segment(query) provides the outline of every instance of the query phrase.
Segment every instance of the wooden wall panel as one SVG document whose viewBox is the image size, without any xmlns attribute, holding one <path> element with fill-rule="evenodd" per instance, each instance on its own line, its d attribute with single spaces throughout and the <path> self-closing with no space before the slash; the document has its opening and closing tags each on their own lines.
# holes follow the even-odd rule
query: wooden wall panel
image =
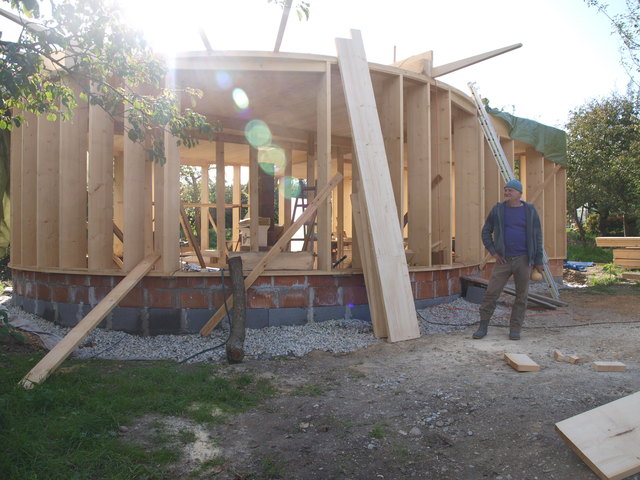
<svg viewBox="0 0 640 480">
<path fill-rule="evenodd" d="M 180 252 L 179 247 L 180 229 L 179 225 L 180 209 L 180 195 L 179 191 L 180 179 L 180 152 L 176 142 L 178 138 L 171 136 L 169 132 L 165 132 L 164 144 L 166 161 L 162 175 L 163 183 L 162 202 L 162 221 L 157 225 L 162 229 L 158 231 L 162 239 L 161 243 L 162 249 L 160 261 L 162 273 L 170 274 L 180 269 Z"/>
<path fill-rule="evenodd" d="M 87 268 L 87 161 L 88 139 L 88 106 L 86 102 L 78 99 L 78 105 L 74 112 L 72 119 L 61 123 L 60 128 L 60 201 L 59 225 L 60 237 L 60 267 L 65 268 Z M 75 91 L 79 93 L 78 89 L 74 87 Z"/>
<path fill-rule="evenodd" d="M 36 191 L 37 195 L 37 266 L 42 267 L 57 267 L 59 263 L 59 150 L 60 143 L 59 139 L 60 121 L 49 121 L 42 115 L 38 120 L 37 169 Z"/>
<path fill-rule="evenodd" d="M 21 194 L 21 212 L 22 266 L 35 266 L 37 259 L 37 198 L 38 194 L 37 187 L 37 176 L 38 130 L 38 119 L 33 113 L 25 112 L 26 125 L 23 126 L 22 147 L 21 178 L 22 183 Z"/>
<path fill-rule="evenodd" d="M 20 128 L 14 128 L 11 132 L 10 159 L 10 188 L 11 200 L 10 223 L 11 233 L 10 256 L 11 265 L 18 266 L 22 265 L 22 204 L 21 200 L 22 192 L 22 138 L 26 128 L 24 125 Z"/>
<path fill-rule="evenodd" d="M 145 211 L 146 199 L 145 195 L 146 169 L 146 163 L 144 147 L 139 143 L 131 141 L 125 133 L 124 140 L 124 187 L 123 191 L 124 215 L 124 256 L 123 261 L 125 271 L 130 271 L 144 259 L 145 247 Z M 130 128 L 129 122 L 125 120 L 125 131 Z"/>
<path fill-rule="evenodd" d="M 451 264 L 452 240 L 452 138 L 451 132 L 452 119 L 450 93 L 448 90 L 442 90 L 436 87 L 432 92 L 431 112 L 432 158 L 431 162 L 432 168 L 431 174 L 432 196 L 431 222 L 432 226 L 432 244 L 439 245 L 435 250 L 440 253 L 436 257 L 444 264 Z"/>
<path fill-rule="evenodd" d="M 430 116 L 430 89 L 429 85 L 408 88 L 406 92 L 407 108 L 406 112 L 407 122 L 408 190 L 408 231 L 409 243 L 408 247 L 413 253 L 412 265 L 431 266 L 431 179 Z"/>
<path fill-rule="evenodd" d="M 560 213 L 557 208 L 558 202 L 556 195 L 555 181 L 554 180 L 555 175 L 554 171 L 556 163 L 543 159 L 543 170 L 545 180 L 550 176 L 550 180 L 544 187 L 543 191 L 544 203 L 544 211 L 540 212 L 543 231 L 543 238 L 545 249 L 549 258 L 555 258 L 557 253 L 556 240 L 556 233 L 557 217 Z"/>
<path fill-rule="evenodd" d="M 114 224 L 122 231 L 124 227 L 124 160 L 122 151 L 115 154 L 114 163 L 114 196 L 113 200 L 114 210 Z M 123 257 L 124 245 L 118 238 L 114 238 L 114 254 L 120 257 Z"/>
<path fill-rule="evenodd" d="M 325 73 L 321 75 L 317 92 L 316 104 L 317 126 L 316 125 L 317 151 L 316 159 L 317 167 L 317 192 L 328 184 L 331 165 L 331 65 L 327 63 Z M 317 215 L 317 270 L 331 271 L 331 240 L 332 226 L 331 217 L 332 207 L 331 196 L 318 208 Z"/>
<path fill-rule="evenodd" d="M 249 208 L 250 230 L 250 251 L 255 252 L 259 251 L 259 172 L 258 153 L 256 149 L 250 146 L 249 184 Z"/>
<path fill-rule="evenodd" d="M 483 178 L 483 139 L 477 118 L 460 111 L 454 120 L 454 131 L 453 142 L 455 154 L 455 190 L 456 194 L 455 211 L 455 256 L 456 262 L 480 262 L 483 257 L 483 248 L 481 240 L 481 229 L 484 222 L 482 187 L 478 179 Z"/>
<path fill-rule="evenodd" d="M 567 245 L 566 222 L 567 210 L 566 175 L 567 171 L 566 168 L 561 168 L 556 174 L 555 179 L 556 203 L 555 207 L 556 211 L 556 219 L 555 232 L 556 236 L 555 243 L 556 247 L 555 256 L 557 258 L 565 259 L 567 256 Z"/>
<path fill-rule="evenodd" d="M 226 239 L 226 211 L 225 207 L 226 203 L 225 194 L 225 157 L 224 142 L 216 142 L 216 222 L 217 226 L 216 233 L 218 260 L 219 265 L 226 265 L 227 248 Z"/>
<path fill-rule="evenodd" d="M 114 157 L 113 146 L 114 126 L 112 118 L 99 106 L 89 106 L 89 150 L 88 183 L 88 269 L 93 270 L 108 269 L 113 267 L 113 224 L 114 214 L 113 199 Z"/>
<path fill-rule="evenodd" d="M 233 174 L 232 199 L 232 204 L 239 206 L 233 208 L 232 219 L 232 244 L 234 249 L 235 249 L 239 239 L 239 222 L 241 219 L 241 168 L 238 164 L 233 167 L 234 176 Z"/>
<path fill-rule="evenodd" d="M 395 200 L 397 208 L 399 225 L 403 225 L 404 212 L 402 208 L 404 171 L 404 122 L 403 107 L 404 103 L 403 84 L 403 77 L 399 75 L 392 77 L 385 82 L 382 93 L 377 100 L 380 121 Z"/>
</svg>

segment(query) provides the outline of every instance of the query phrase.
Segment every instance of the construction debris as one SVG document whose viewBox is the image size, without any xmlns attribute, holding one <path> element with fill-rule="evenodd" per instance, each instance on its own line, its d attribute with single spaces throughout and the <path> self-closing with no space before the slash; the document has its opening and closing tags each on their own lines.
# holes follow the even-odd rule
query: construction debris
<svg viewBox="0 0 640 480">
<path fill-rule="evenodd" d="M 623 372 L 627 370 L 627 366 L 624 363 L 616 361 L 597 361 L 593 364 L 595 370 L 599 372 Z"/>
<path fill-rule="evenodd" d="M 540 365 L 533 361 L 529 356 L 525 354 L 509 353 L 505 353 L 504 357 L 509 365 L 517 371 L 520 372 L 534 372 L 540 370 Z"/>
</svg>

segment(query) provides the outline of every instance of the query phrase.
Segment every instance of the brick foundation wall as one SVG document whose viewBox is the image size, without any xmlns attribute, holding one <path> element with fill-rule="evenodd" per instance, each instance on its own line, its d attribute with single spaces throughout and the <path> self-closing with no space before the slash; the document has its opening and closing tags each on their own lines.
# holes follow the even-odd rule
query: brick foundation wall
<svg viewBox="0 0 640 480">
<path fill-rule="evenodd" d="M 367 294 L 362 274 L 336 275 L 266 275 L 259 278 L 247 292 L 247 327 L 262 328 L 267 326 L 294 325 L 340 318 L 358 318 L 370 321 Z M 207 276 L 195 274 L 169 277 L 147 276 L 141 280 L 102 323 L 101 327 L 145 335 L 176 333 L 196 333 L 223 303 L 225 296 L 231 295 L 231 283 L 229 277 Z M 13 269 L 14 303 L 30 313 L 34 313 L 61 325 L 74 326 L 123 278 L 118 276 L 34 272 Z M 447 270 L 422 271 L 410 272 L 411 288 L 418 308 L 453 299 L 460 295 L 461 288 L 459 277 L 473 273 L 476 267 L 464 267 Z M 484 274 L 488 275 L 492 266 L 488 264 Z M 552 273 L 556 275 L 557 268 L 552 266 Z"/>
</svg>

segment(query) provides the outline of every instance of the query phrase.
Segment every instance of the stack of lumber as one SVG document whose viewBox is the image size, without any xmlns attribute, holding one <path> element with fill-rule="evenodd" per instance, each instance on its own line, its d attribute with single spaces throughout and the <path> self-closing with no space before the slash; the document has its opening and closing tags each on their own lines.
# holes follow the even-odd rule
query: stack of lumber
<svg viewBox="0 0 640 480">
<path fill-rule="evenodd" d="M 596 243 L 598 247 L 612 247 L 614 259 L 613 263 L 619 266 L 629 269 L 640 269 L 640 237 L 596 237 Z"/>
<path fill-rule="evenodd" d="M 367 60 L 360 32 L 352 29 L 352 39 L 336 39 L 339 65 L 355 150 L 355 164 L 358 176 L 357 192 L 352 198 L 356 235 L 361 256 L 374 332 L 377 337 L 387 337 L 389 343 L 416 338 L 420 335 L 404 249 L 403 236 L 401 231 L 377 108 Z"/>
</svg>

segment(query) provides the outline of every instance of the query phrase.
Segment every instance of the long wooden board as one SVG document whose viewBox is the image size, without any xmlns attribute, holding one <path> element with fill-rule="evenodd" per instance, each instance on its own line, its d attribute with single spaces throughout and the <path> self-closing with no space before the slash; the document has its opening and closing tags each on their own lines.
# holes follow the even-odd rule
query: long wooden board
<svg viewBox="0 0 640 480">
<path fill-rule="evenodd" d="M 19 383 L 26 389 L 30 389 L 36 384 L 43 382 L 72 352 L 80 343 L 109 313 L 151 269 L 161 255 L 155 253 L 146 257 L 125 276 L 115 288 L 111 291 L 44 357 L 32 369 Z"/>
<path fill-rule="evenodd" d="M 324 202 L 335 187 L 342 180 L 342 176 L 338 172 L 326 186 L 321 189 L 313 200 L 298 218 L 281 236 L 269 251 L 265 254 L 252 271 L 245 279 L 245 289 L 247 289 L 252 285 L 265 269 L 268 263 L 272 261 L 278 254 L 284 251 L 290 239 L 302 226 L 302 225 L 314 215 L 319 205 Z M 200 330 L 200 334 L 204 336 L 209 335 L 225 315 L 225 305 L 223 304 Z M 230 296 L 225 300 L 226 308 L 231 308 L 233 304 L 233 297 Z"/>
<path fill-rule="evenodd" d="M 352 29 L 352 39 L 336 39 L 339 66 L 356 153 L 356 164 L 361 182 L 360 202 L 368 218 L 371 232 L 373 260 L 377 263 L 379 277 L 384 280 L 385 285 L 381 290 L 382 301 L 388 332 L 388 341 L 393 342 L 417 338 L 420 334 L 403 243 L 403 237 L 398 220 L 397 211 L 379 118 L 368 64 L 360 32 Z"/>
<path fill-rule="evenodd" d="M 640 248 L 614 248 L 613 251 L 614 261 L 617 259 L 623 259 L 640 261 Z"/>
<path fill-rule="evenodd" d="M 600 247 L 640 247 L 640 237 L 596 237 L 596 245 Z"/>
<path fill-rule="evenodd" d="M 640 392 L 638 392 L 559 422 L 555 426 L 557 432 L 578 455 L 601 479 L 612 480 L 621 480 L 636 473 L 640 472 L 640 458 L 638 454 L 638 445 L 640 445 Z"/>
</svg>

